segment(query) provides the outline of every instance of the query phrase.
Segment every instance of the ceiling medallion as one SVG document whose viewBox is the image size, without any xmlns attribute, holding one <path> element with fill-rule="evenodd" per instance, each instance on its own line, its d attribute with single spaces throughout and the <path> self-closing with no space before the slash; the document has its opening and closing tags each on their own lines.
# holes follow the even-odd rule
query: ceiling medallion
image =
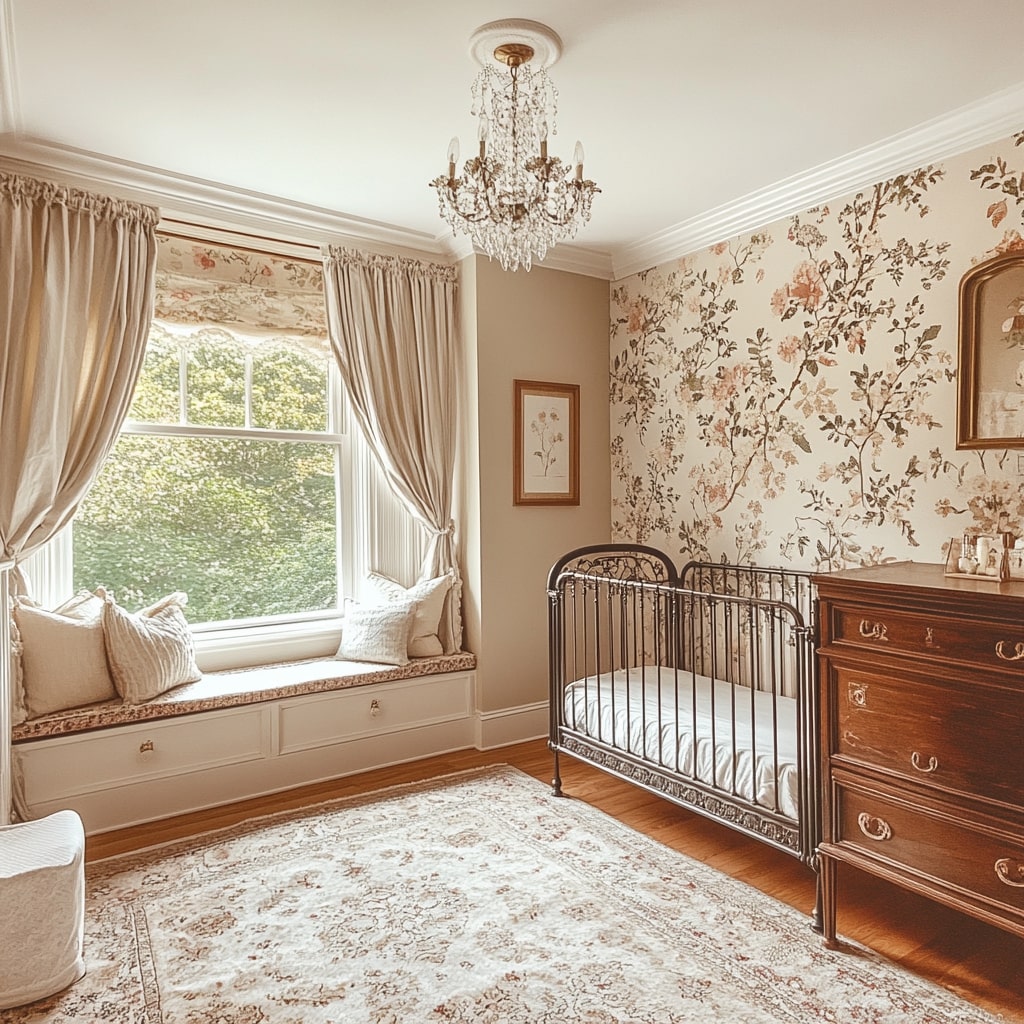
<svg viewBox="0 0 1024 1024">
<path fill-rule="evenodd" d="M 548 154 L 548 136 L 556 133 L 557 93 L 545 70 L 561 55 L 561 40 L 550 28 L 533 21 L 509 20 L 488 23 L 475 31 L 470 40 L 470 52 L 483 68 L 473 84 L 471 113 L 478 118 L 479 154 L 466 161 L 458 177 L 459 139 L 452 138 L 448 152 L 448 171 L 429 183 L 437 191 L 441 216 L 455 232 L 468 234 L 476 248 L 499 262 L 504 270 L 529 269 L 534 261 L 541 262 L 551 246 L 574 237 L 581 225 L 590 219 L 593 196 L 600 190 L 594 182 L 583 178 L 583 146 L 577 141 L 571 166 Z"/>
</svg>

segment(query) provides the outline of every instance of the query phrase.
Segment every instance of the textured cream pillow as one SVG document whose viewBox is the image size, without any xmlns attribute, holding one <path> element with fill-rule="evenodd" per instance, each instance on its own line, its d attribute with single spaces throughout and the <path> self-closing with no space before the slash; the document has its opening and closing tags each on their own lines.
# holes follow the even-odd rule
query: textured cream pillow
<svg viewBox="0 0 1024 1024">
<path fill-rule="evenodd" d="M 342 639 L 335 657 L 341 660 L 361 661 L 401 666 L 409 663 L 408 651 L 410 635 L 417 609 L 417 602 L 406 600 L 377 605 L 363 605 L 353 602 L 346 607 L 342 625 Z"/>
<path fill-rule="evenodd" d="M 193 637 L 182 610 L 188 596 L 178 592 L 137 613 L 130 613 L 115 603 L 109 595 L 104 595 L 103 630 L 111 673 L 116 689 L 126 703 L 135 704 L 143 703 L 178 685 L 200 679 L 201 674 L 195 662 Z"/>
<path fill-rule="evenodd" d="M 13 612 L 19 639 L 22 683 L 26 716 L 32 718 L 88 704 L 116 699 L 117 695 L 107 663 L 101 619 L 102 600 L 86 590 L 51 612 L 44 610 L 23 599 L 15 600 Z"/>
<path fill-rule="evenodd" d="M 416 600 L 418 606 L 409 641 L 408 650 L 409 657 L 429 657 L 443 654 L 443 647 L 438 635 L 439 624 L 446 596 L 451 586 L 452 578 L 450 574 L 417 583 L 408 589 L 387 576 L 376 573 L 369 573 L 367 578 L 373 585 L 379 597 L 386 601 L 399 601 Z"/>
</svg>

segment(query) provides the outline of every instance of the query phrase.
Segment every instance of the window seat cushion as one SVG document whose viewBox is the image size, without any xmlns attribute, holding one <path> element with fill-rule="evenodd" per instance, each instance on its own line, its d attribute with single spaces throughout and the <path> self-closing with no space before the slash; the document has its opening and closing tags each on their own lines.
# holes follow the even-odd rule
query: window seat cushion
<svg viewBox="0 0 1024 1024">
<path fill-rule="evenodd" d="M 141 704 L 128 704 L 117 701 L 105 701 L 37 717 L 16 725 L 11 732 L 14 742 L 33 740 L 143 721 L 173 717 L 358 686 L 475 669 L 476 659 L 473 653 L 459 653 L 414 659 L 402 667 L 324 658 L 207 673 L 200 680 L 179 686 Z"/>
</svg>

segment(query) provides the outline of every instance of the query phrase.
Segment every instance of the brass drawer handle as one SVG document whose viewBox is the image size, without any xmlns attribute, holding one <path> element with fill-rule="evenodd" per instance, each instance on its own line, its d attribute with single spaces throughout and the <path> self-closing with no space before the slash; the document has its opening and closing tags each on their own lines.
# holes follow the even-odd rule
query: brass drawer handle
<svg viewBox="0 0 1024 1024">
<path fill-rule="evenodd" d="M 140 744 L 138 753 L 141 759 L 149 759 L 155 751 L 155 746 L 153 740 L 145 740 Z"/>
<path fill-rule="evenodd" d="M 996 875 L 1002 883 L 1015 888 L 1024 888 L 1024 862 L 1013 861 L 1009 858 L 1001 858 L 995 862 L 994 867 Z M 1016 875 L 1019 881 L 1013 879 L 1012 875 Z"/>
<path fill-rule="evenodd" d="M 888 642 L 887 631 L 887 626 L 883 623 L 871 623 L 866 620 L 861 620 L 859 626 L 859 631 L 862 638 L 877 640 L 884 642 Z"/>
<path fill-rule="evenodd" d="M 930 756 L 926 765 L 922 765 L 922 758 L 918 751 L 914 751 L 911 756 L 911 762 L 914 768 L 923 773 L 933 773 L 938 767 L 938 761 L 936 757 Z"/>
<path fill-rule="evenodd" d="M 866 837 L 879 842 L 889 840 L 892 836 L 892 830 L 889 824 L 883 819 L 869 815 L 865 812 L 861 812 L 858 816 L 857 821 L 859 828 Z"/>
<path fill-rule="evenodd" d="M 371 717 L 378 717 L 383 711 L 378 699 L 375 698 L 371 700 L 369 713 Z"/>
<path fill-rule="evenodd" d="M 1005 646 L 1010 642 L 1003 640 L 999 640 L 995 646 L 995 650 L 997 657 L 1004 661 L 1013 662 L 1024 659 L 1024 642 L 1019 641 L 1014 644 L 1014 653 L 1011 655 L 1004 653 Z"/>
</svg>

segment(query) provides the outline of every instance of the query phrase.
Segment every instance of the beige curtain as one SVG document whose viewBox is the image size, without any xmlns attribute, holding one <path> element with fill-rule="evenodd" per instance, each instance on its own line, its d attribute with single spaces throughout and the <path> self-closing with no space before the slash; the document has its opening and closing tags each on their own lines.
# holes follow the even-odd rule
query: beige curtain
<svg viewBox="0 0 1024 1024">
<path fill-rule="evenodd" d="M 0 562 L 12 567 L 1 571 L 0 604 L 24 587 L 17 563 L 63 528 L 72 518 L 118 434 L 141 369 L 152 310 L 158 210 L 16 175 L 0 173 L 0 428 Z M 9 649 L 1 651 L 0 712 L 0 767 L 10 787 L 11 658 Z M 7 815 L 10 788 L 0 795 L 0 815 Z"/>
<path fill-rule="evenodd" d="M 395 491 L 432 535 L 421 572 L 421 579 L 432 578 L 452 570 L 455 581 L 445 608 L 439 635 L 446 654 L 462 649 L 461 581 L 457 563 L 452 512 L 457 416 L 457 370 L 455 324 L 456 268 L 404 258 L 365 254 L 331 245 L 324 253 L 324 274 L 329 336 L 354 413 Z"/>
</svg>

